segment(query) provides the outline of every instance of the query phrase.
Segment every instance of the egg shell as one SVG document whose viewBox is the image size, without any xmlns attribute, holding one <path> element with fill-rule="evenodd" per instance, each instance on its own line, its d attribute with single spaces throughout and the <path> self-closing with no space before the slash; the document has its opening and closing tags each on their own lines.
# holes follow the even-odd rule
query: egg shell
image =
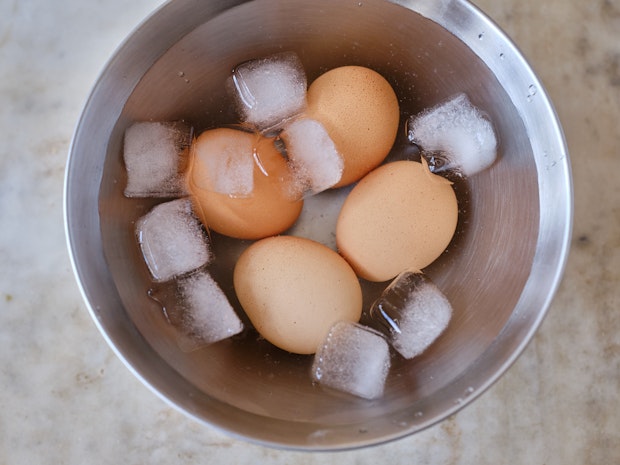
<svg viewBox="0 0 620 465">
<path fill-rule="evenodd" d="M 287 351 L 300 354 L 314 354 L 332 326 L 339 321 L 357 322 L 361 318 L 362 304 L 362 293 L 359 280 L 347 262 L 333 250 L 315 241 L 295 236 L 275 236 L 258 241 L 245 250 L 238 260 L 234 272 L 234 285 L 237 296 L 250 321 L 261 335 L 276 346 Z"/>
<path fill-rule="evenodd" d="M 341 179 L 334 187 L 344 186 L 358 180 L 382 162 L 393 146 L 398 129 L 400 115 L 397 96 L 388 81 L 374 70 L 360 66 L 343 66 L 331 70 L 321 75 L 310 85 L 307 95 L 308 108 L 307 115 L 323 124 L 344 160 L 344 169 Z"/>
<path fill-rule="evenodd" d="M 423 269 L 438 258 L 448 246 L 454 234 L 458 218 L 458 208 L 456 196 L 450 182 L 444 178 L 430 172 L 427 165 L 413 161 L 398 161 L 383 165 L 370 173 L 355 186 L 347 197 L 339 214 L 336 229 L 336 241 L 339 252 L 348 261 L 359 276 L 367 280 L 379 282 L 391 279 L 403 271 L 415 271 Z"/>
<path fill-rule="evenodd" d="M 274 145 L 273 141 L 256 134 L 229 128 L 219 128 L 203 132 L 192 145 L 189 168 L 186 177 L 188 191 L 191 195 L 195 212 L 207 228 L 228 236 L 241 239 L 258 239 L 281 233 L 293 225 L 301 212 L 304 200 L 294 200 L 284 194 L 281 180 L 289 176 L 287 162 Z M 213 182 L 204 158 L 217 151 L 236 151 L 242 156 L 250 156 L 254 157 L 253 176 L 253 189 L 247 196 L 233 196 L 215 191 L 212 187 Z"/>
</svg>

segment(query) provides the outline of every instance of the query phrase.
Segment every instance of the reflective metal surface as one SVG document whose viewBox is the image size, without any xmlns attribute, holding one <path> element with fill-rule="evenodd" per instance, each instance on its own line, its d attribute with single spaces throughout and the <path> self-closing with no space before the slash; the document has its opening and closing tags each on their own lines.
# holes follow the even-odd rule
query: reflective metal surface
<svg viewBox="0 0 620 465">
<path fill-rule="evenodd" d="M 466 1 L 299 1 L 295 0 L 215 1 L 172 0 L 156 12 L 127 39 L 107 65 L 92 91 L 75 133 L 66 174 L 65 209 L 68 242 L 77 278 L 93 317 L 107 341 L 126 365 L 158 395 L 198 420 L 245 439 L 279 447 L 324 450 L 361 447 L 396 439 L 427 427 L 451 415 L 489 387 L 516 359 L 539 326 L 560 281 L 567 254 L 572 218 L 572 192 L 569 161 L 559 124 L 543 87 L 516 48 L 491 21 Z M 324 71 L 338 65 L 357 64 L 374 68 L 390 80 L 399 96 L 403 115 L 409 115 L 459 92 L 466 92 L 474 104 L 490 115 L 500 140 L 500 160 L 490 169 L 457 186 L 461 210 L 457 235 L 446 253 L 426 272 L 444 291 L 454 306 L 454 317 L 446 333 L 421 357 L 407 362 L 395 357 L 384 397 L 374 402 L 324 392 L 309 382 L 310 358 L 283 354 L 251 333 L 192 353 L 183 353 L 174 342 L 175 333 L 147 292 L 151 285 L 133 236 L 134 221 L 147 212 L 155 202 L 122 197 L 125 179 L 121 155 L 123 130 L 134 120 L 187 120 L 201 130 L 233 119 L 222 91 L 226 77 L 236 63 L 283 50 L 296 50 L 306 67 L 310 81 Z M 234 303 L 232 265 L 245 244 L 217 236 L 217 263 L 212 270 Z M 380 286 L 366 285 L 365 294 L 367 304 L 380 292 Z M 334 204 L 344 192 L 334 192 Z"/>
</svg>

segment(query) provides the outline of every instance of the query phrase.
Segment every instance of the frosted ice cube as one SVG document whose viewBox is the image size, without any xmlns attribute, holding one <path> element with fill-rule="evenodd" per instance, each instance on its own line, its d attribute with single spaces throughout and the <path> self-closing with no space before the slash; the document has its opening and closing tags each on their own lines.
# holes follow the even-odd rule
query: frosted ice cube
<svg viewBox="0 0 620 465">
<path fill-rule="evenodd" d="M 292 172 L 292 182 L 290 195 L 299 199 L 306 191 L 315 194 L 330 188 L 340 180 L 344 167 L 344 162 L 334 143 L 321 123 L 312 119 L 302 118 L 286 125 L 281 135 Z"/>
<path fill-rule="evenodd" d="M 403 357 L 410 359 L 422 353 L 441 335 L 448 325 L 452 314 L 452 308 L 450 302 L 434 283 L 420 273 L 404 272 L 394 279 L 371 308 L 370 313 L 373 325 L 383 333 L 391 344 Z"/>
<path fill-rule="evenodd" d="M 441 152 L 439 156 L 444 159 L 442 166 L 437 166 L 434 171 L 456 170 L 466 176 L 470 176 L 491 166 L 497 157 L 497 140 L 492 124 L 479 109 L 472 105 L 466 94 L 459 94 L 446 102 L 426 110 L 419 114 L 411 117 L 408 121 L 408 136 L 410 141 L 420 146 L 424 155 L 434 156 L 433 152 Z"/>
<path fill-rule="evenodd" d="M 184 123 L 168 122 L 139 122 L 133 124 L 125 131 L 124 138 L 123 156 L 127 174 L 127 183 L 124 193 L 127 197 L 173 197 L 183 195 L 185 191 L 181 175 L 182 168 L 192 139 L 192 128 Z"/>
<path fill-rule="evenodd" d="M 307 80 L 303 66 L 298 56 L 291 52 L 286 52 L 269 56 L 265 58 L 248 61 L 237 66 L 228 81 L 228 88 L 234 99 L 243 121 L 251 124 L 261 131 L 273 129 L 286 120 L 302 112 L 306 106 L 306 100 Z"/>
<path fill-rule="evenodd" d="M 183 325 L 187 336 L 180 341 L 182 350 L 193 350 L 205 345 L 217 342 L 239 333 L 243 330 L 243 325 L 224 293 L 208 272 L 204 271 L 199 271 L 188 276 L 179 279 L 178 285 L 183 314 Z"/>
<path fill-rule="evenodd" d="M 212 257 L 208 240 L 198 219 L 193 215 L 190 199 L 179 199 L 157 205 L 147 214 L 138 220 L 136 226 L 136 232 L 141 250 L 147 265 L 155 281 L 161 282 L 192 271 L 209 263 Z"/>
<path fill-rule="evenodd" d="M 196 158 L 192 168 L 203 170 L 206 174 L 203 181 L 206 185 L 198 185 L 213 191 L 233 197 L 245 197 L 250 196 L 254 188 L 254 172 L 256 149 L 251 137 L 244 137 L 248 135 L 239 131 L 221 130 L 209 131 L 199 137 L 196 142 L 193 153 Z M 197 179 L 194 174 L 193 180 Z"/>
<path fill-rule="evenodd" d="M 222 157 L 212 159 L 212 164 L 217 164 L 217 166 L 211 166 L 213 177 L 215 180 L 215 191 L 221 193 L 234 197 L 245 197 L 250 195 L 254 188 L 254 183 L 253 179 L 254 173 L 254 159 L 250 156 L 245 156 L 231 157 L 224 153 Z"/>
<path fill-rule="evenodd" d="M 385 382 L 390 366 L 389 346 L 383 337 L 377 332 L 360 324 L 348 322 L 339 322 L 332 327 L 324 341 L 315 354 L 312 369 L 312 379 L 318 384 L 368 399 L 379 398 L 383 393 Z"/>
</svg>

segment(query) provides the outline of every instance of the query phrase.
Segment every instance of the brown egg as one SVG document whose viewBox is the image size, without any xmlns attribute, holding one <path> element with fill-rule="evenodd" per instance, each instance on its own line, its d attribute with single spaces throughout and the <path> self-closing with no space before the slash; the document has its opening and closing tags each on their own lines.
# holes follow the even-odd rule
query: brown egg
<svg viewBox="0 0 620 465">
<path fill-rule="evenodd" d="M 296 220 L 302 210 L 303 200 L 294 201 L 283 194 L 282 181 L 289 174 L 286 161 L 275 147 L 272 141 L 255 134 L 228 128 L 220 128 L 203 132 L 193 144 L 187 176 L 187 186 L 191 195 L 195 212 L 207 228 L 228 236 L 243 239 L 257 239 L 281 233 L 290 227 Z"/>
<path fill-rule="evenodd" d="M 423 269 L 438 258 L 450 243 L 457 225 L 458 209 L 456 196 L 449 180 L 429 172 L 428 165 L 412 161 L 398 161 L 381 166 L 370 173 L 355 186 L 343 204 L 337 223 L 336 234 L 337 246 L 342 256 L 348 261 L 359 276 L 370 281 L 387 281 L 403 271 L 417 271 Z"/>
<path fill-rule="evenodd" d="M 317 78 L 309 87 L 307 95 L 308 108 L 307 115 L 323 124 L 344 160 L 344 170 L 341 178 L 335 187 L 343 186 L 358 180 L 382 162 L 394 144 L 399 122 L 399 107 L 397 97 L 389 82 L 378 73 L 368 68 L 359 66 L 345 66 L 330 70 Z"/>
<path fill-rule="evenodd" d="M 256 329 L 263 337 L 278 347 L 294 353 L 311 354 L 315 352 L 327 334 L 332 325 L 339 321 L 359 321 L 362 309 L 362 293 L 358 279 L 348 263 L 333 250 L 315 241 L 293 236 L 277 236 L 264 239 L 253 244 L 238 259 L 234 272 L 234 287 L 240 303 Z"/>
</svg>

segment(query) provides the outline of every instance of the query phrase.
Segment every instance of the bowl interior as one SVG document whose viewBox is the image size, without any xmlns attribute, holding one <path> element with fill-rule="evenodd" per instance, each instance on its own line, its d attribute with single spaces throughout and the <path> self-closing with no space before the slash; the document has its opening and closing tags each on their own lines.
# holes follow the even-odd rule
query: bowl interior
<svg viewBox="0 0 620 465">
<path fill-rule="evenodd" d="M 277 446 L 316 449 L 346 448 L 377 443 L 413 433 L 451 414 L 479 394 L 509 366 L 539 325 L 563 266 L 568 231 L 570 195 L 568 168 L 561 163 L 556 171 L 549 170 L 544 158 L 566 159 L 562 138 L 544 92 L 517 51 L 485 17 L 464 2 L 438 2 L 433 8 L 413 2 L 364 1 L 358 2 L 256 0 L 249 2 L 194 2 L 182 0 L 168 3 L 139 28 L 119 50 L 102 75 L 86 107 L 74 139 L 67 178 L 66 205 L 69 242 L 78 279 L 102 333 L 129 367 L 161 396 L 194 417 L 241 437 Z M 197 131 L 236 121 L 224 90 L 231 68 L 242 61 L 292 49 L 302 58 L 310 82 L 321 73 L 338 65 L 357 64 L 375 69 L 390 81 L 399 97 L 403 123 L 406 117 L 462 91 L 488 115 L 500 140 L 499 161 L 488 170 L 456 184 L 460 210 L 457 234 L 446 252 L 425 271 L 450 299 L 454 309 L 453 321 L 437 342 L 421 357 L 408 361 L 394 355 L 384 397 L 373 402 L 326 392 L 309 381 L 310 357 L 287 354 L 259 339 L 253 331 L 191 353 L 182 352 L 176 342 L 176 329 L 167 322 L 160 305 L 147 295 L 153 284 L 140 255 L 134 233 L 135 221 L 161 200 L 129 199 L 123 196 L 126 177 L 122 159 L 123 132 L 133 121 L 189 121 Z M 331 244 L 337 211 L 348 189 L 339 189 L 309 200 L 293 232 Z M 213 234 L 216 260 L 209 270 L 238 309 L 231 279 L 235 259 L 249 243 Z M 364 283 L 366 308 L 386 285 Z M 404 125 L 389 159 L 399 158 L 407 148 Z M 553 189 L 561 210 L 552 213 L 544 194 Z M 545 127 L 535 124 L 533 112 L 543 112 L 550 118 Z M 529 102 L 525 89 L 535 82 L 538 102 Z M 557 237 L 561 245 L 550 246 L 548 237 Z"/>
</svg>

